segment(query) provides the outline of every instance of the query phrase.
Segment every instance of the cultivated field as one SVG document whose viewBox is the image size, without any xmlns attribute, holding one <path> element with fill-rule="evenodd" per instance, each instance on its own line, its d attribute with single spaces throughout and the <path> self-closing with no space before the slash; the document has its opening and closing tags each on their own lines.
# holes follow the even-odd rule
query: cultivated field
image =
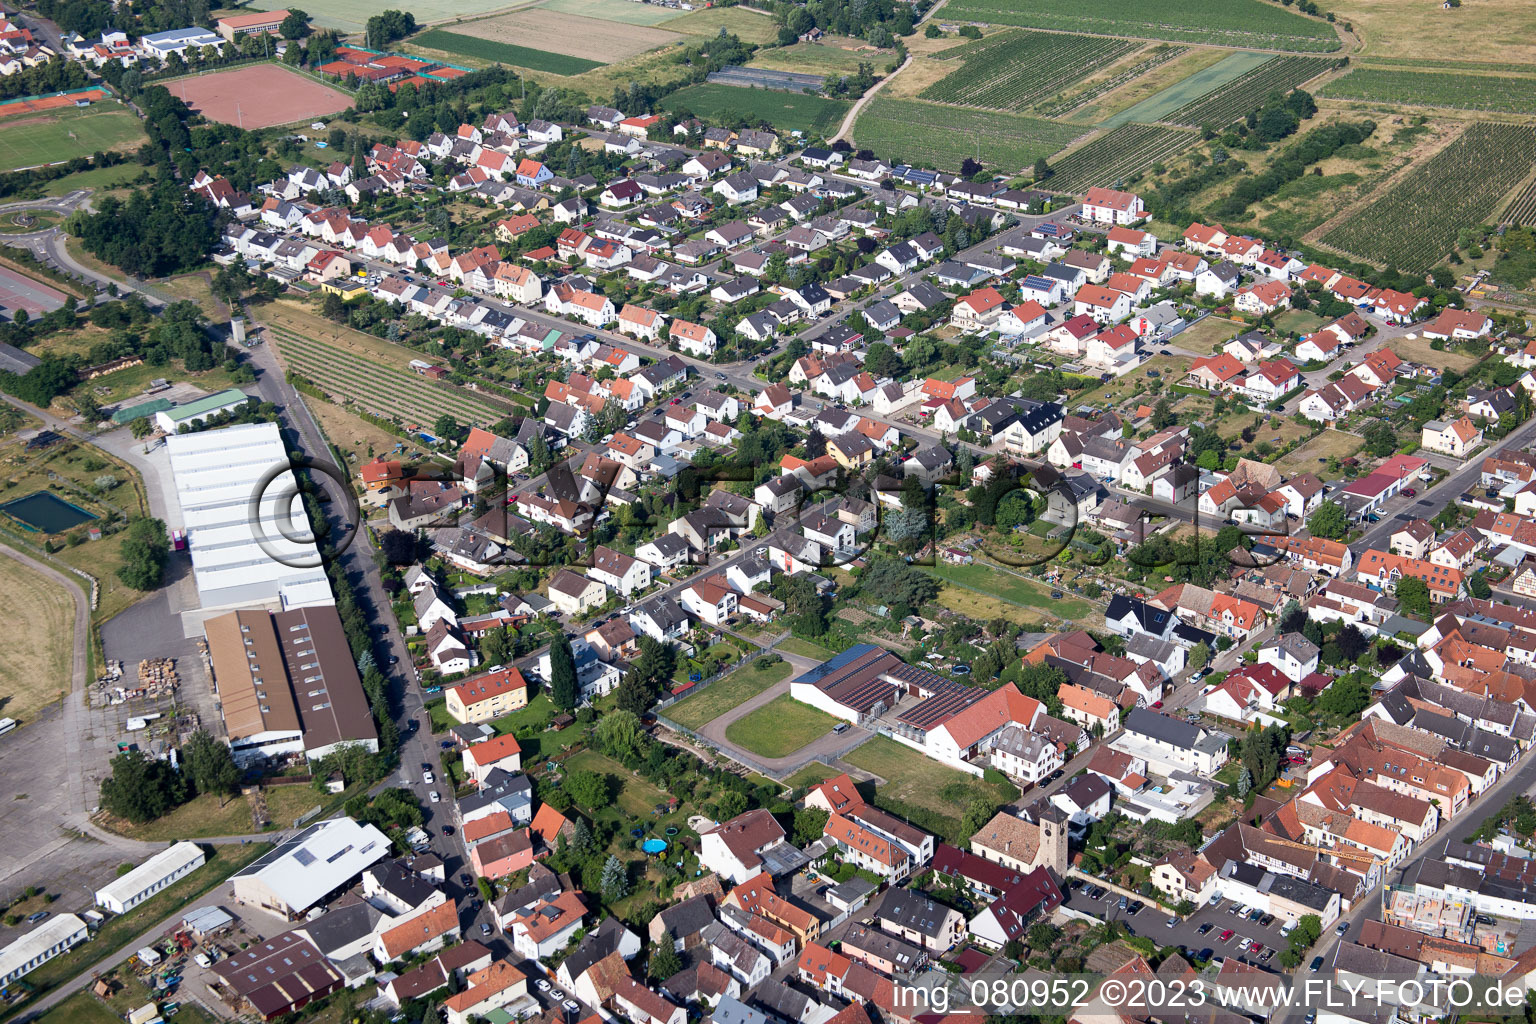
<svg viewBox="0 0 1536 1024">
<path fill-rule="evenodd" d="M 1532 179 L 1514 198 L 1501 216 L 1501 221 L 1524 226 L 1536 224 L 1536 179 Z"/>
<path fill-rule="evenodd" d="M 1164 43 L 1160 43 L 1140 49 L 1108 67 L 1102 67 L 1077 82 L 1075 86 L 1054 100 L 1037 105 L 1038 113 L 1050 117 L 1060 116 L 1117 90 L 1188 53 L 1189 47 Z"/>
<path fill-rule="evenodd" d="M 412 0 L 408 7 L 419 26 L 462 18 L 475 17 L 517 5 L 509 0 Z M 311 15 L 312 23 L 320 27 L 340 30 L 343 34 L 362 32 L 369 18 L 380 13 L 383 8 L 376 0 L 324 0 Z M 617 0 L 613 0 L 614 6 L 641 6 Z"/>
<path fill-rule="evenodd" d="M 1105 120 L 1104 127 L 1112 128 L 1132 122 L 1151 124 L 1164 120 L 1173 112 L 1244 76 L 1270 59 L 1270 55 L 1245 51 L 1230 54 L 1219 61 L 1173 83 L 1161 91 Z"/>
<path fill-rule="evenodd" d="M 1467 73 L 1451 71 L 1417 71 L 1404 68 L 1358 67 L 1343 76 L 1330 82 L 1319 91 L 1319 95 L 1328 98 L 1387 103 L 1395 105 L 1429 106 L 1515 113 L 1536 113 L 1536 77 Z"/>
<path fill-rule="evenodd" d="M 1061 91 L 1101 67 L 1136 49 L 1136 44 L 1127 41 L 1100 37 L 1019 32 L 1004 32 L 943 54 L 945 59 L 958 58 L 962 66 L 921 93 L 924 99 L 1021 113 L 1042 100 L 1061 99 Z"/>
<path fill-rule="evenodd" d="M 435 384 L 412 372 L 385 366 L 329 342 L 323 342 L 274 323 L 268 326 L 268 337 L 275 343 L 286 367 L 303 375 L 333 396 L 352 403 L 372 415 L 400 421 L 404 426 L 429 426 L 445 412 L 468 424 L 484 426 L 506 415 L 503 410 L 456 386 Z"/>
<path fill-rule="evenodd" d="M 1025 5 L 1012 0 L 952 0 L 943 9 L 943 18 L 1062 31 L 1073 31 L 1151 39 L 1308 52 L 1325 52 L 1339 49 L 1341 44 L 1335 31 L 1325 20 L 1303 16 L 1262 0 L 1035 0 Z"/>
<path fill-rule="evenodd" d="M 433 29 L 414 38 L 411 44 L 454 56 L 504 64 L 564 76 L 575 75 L 604 66 L 604 62 L 475 37 L 441 29 Z"/>
<path fill-rule="evenodd" d="M 979 157 L 983 162 L 1004 172 L 1014 172 L 1058 151 L 1083 132 L 1081 128 L 1046 120 L 1001 112 L 981 111 L 914 101 L 891 99 L 879 94 L 864 107 L 853 126 L 853 135 L 858 147 L 871 149 L 882 157 L 920 165 L 956 169 L 966 157 Z"/>
<path fill-rule="evenodd" d="M 537 6 L 549 11 L 639 26 L 657 25 L 687 15 L 678 8 L 661 6 L 627 0 L 547 0 Z"/>
<path fill-rule="evenodd" d="M 748 43 L 763 44 L 774 42 L 777 37 L 777 27 L 770 17 L 741 6 L 698 10 L 664 21 L 667 30 L 691 35 L 715 37 L 722 28 Z"/>
<path fill-rule="evenodd" d="M 800 130 L 819 135 L 834 131 L 849 108 L 849 102 L 820 96 L 755 89 L 720 84 L 702 83 L 672 93 L 662 101 L 662 107 L 671 112 L 688 111 L 708 121 L 720 123 L 763 120 L 782 130 Z"/>
<path fill-rule="evenodd" d="M 453 34 L 536 51 L 543 50 L 600 63 L 612 63 L 681 40 L 682 35 L 656 28 L 607 20 L 543 8 L 531 8 L 491 18 L 452 26 Z M 440 44 L 427 42 L 422 44 L 444 50 Z M 646 6 L 629 3 L 624 6 Z"/>
<path fill-rule="evenodd" d="M 167 88 L 190 107 L 210 120 L 242 126 L 248 130 L 326 117 L 351 107 L 352 99 L 347 93 L 319 83 L 279 65 L 263 63 L 185 78 L 166 83 Z"/>
<path fill-rule="evenodd" d="M 1079 193 L 1091 187 L 1117 185 L 1146 170 L 1154 164 L 1179 154 L 1199 141 L 1198 134 L 1189 130 L 1130 122 L 1101 135 L 1052 165 L 1056 173 L 1046 182 L 1046 187 L 1058 192 Z"/>
<path fill-rule="evenodd" d="M 1458 139 L 1408 173 L 1378 198 L 1353 213 L 1323 237 L 1325 243 L 1357 256 L 1413 273 L 1427 272 L 1449 252 L 1461 227 L 1484 222 L 1495 212 L 1500 201 L 1529 173 L 1536 156 L 1536 128 L 1487 122 L 1472 124 Z"/>
<path fill-rule="evenodd" d="M 1339 23 L 1349 22 L 1364 42 L 1363 55 L 1388 56 L 1435 62 L 1448 58 L 1473 57 L 1491 62 L 1504 61 L 1528 66 L 1536 61 L 1536 7 L 1527 0 L 1480 0 L 1447 10 L 1434 1 L 1408 9 L 1398 0 L 1331 0 L 1325 7 L 1334 13 Z"/>
<path fill-rule="evenodd" d="M 0 172 L 64 162 L 77 157 L 88 157 L 98 152 L 136 148 L 146 138 L 138 118 L 114 102 L 81 110 L 68 109 L 55 113 L 42 113 L 0 121 Z"/>
<path fill-rule="evenodd" d="M 1138 77 L 1101 93 L 1091 94 L 1096 97 L 1072 113 L 1069 119 L 1075 122 L 1094 125 L 1103 123 L 1109 118 L 1128 110 L 1224 60 L 1232 51 L 1210 47 L 1176 47 L 1184 52 Z M 1084 87 L 1091 90 L 1093 82 L 1088 82 Z M 1174 44 L 1156 44 L 1171 48 Z"/>
<path fill-rule="evenodd" d="M 41 708 L 67 694 L 71 684 L 71 657 L 73 646 L 74 601 L 64 588 L 7 555 L 0 554 L 0 587 L 7 595 L 13 617 L 12 636 L 27 638 L 25 642 L 12 645 L 10 655 L 0 661 L 0 714 L 26 722 Z"/>
<path fill-rule="evenodd" d="M 1269 60 L 1249 74 L 1175 111 L 1166 117 L 1169 122 L 1197 127 L 1222 128 L 1260 107 L 1272 92 L 1286 93 L 1335 66 L 1338 61 L 1323 57 L 1280 56 Z"/>
</svg>

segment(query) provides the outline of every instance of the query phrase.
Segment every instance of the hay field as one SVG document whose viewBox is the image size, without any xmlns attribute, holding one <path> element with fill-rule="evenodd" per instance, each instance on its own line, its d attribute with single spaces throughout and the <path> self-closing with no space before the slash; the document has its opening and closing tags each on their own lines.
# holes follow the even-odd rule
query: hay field
<svg viewBox="0 0 1536 1024">
<path fill-rule="evenodd" d="M 62 587 L 12 558 L 0 552 L 0 587 L 7 595 L 12 611 L 12 636 L 27 638 L 26 642 L 12 645 L 10 655 L 0 661 L 0 715 L 27 720 L 39 709 L 67 694 L 71 686 L 71 656 L 73 648 L 74 601 Z"/>
<path fill-rule="evenodd" d="M 453 26 L 455 34 L 507 44 L 522 45 L 534 44 L 539 49 L 605 63 L 612 63 L 682 40 L 682 35 L 662 29 L 564 13 L 543 8 L 534 8 Z"/>
</svg>

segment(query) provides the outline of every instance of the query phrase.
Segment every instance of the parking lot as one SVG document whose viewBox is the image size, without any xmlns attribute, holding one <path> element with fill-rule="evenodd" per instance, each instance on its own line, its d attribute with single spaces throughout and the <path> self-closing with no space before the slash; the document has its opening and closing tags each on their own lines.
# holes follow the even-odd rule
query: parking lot
<svg viewBox="0 0 1536 1024">
<path fill-rule="evenodd" d="M 1289 947 L 1289 941 L 1281 932 L 1284 920 L 1252 911 L 1226 899 L 1216 906 L 1204 905 L 1186 919 L 1171 917 L 1155 905 L 1126 899 L 1101 887 L 1092 887 L 1103 894 L 1095 898 L 1087 884 L 1074 879 L 1069 888 L 1068 907 L 1101 919 L 1122 921 L 1133 934 L 1148 936 L 1160 946 L 1172 945 L 1184 947 L 1192 959 L 1232 958 L 1248 964 L 1278 971 L 1283 970 L 1277 959 L 1279 951 Z"/>
</svg>

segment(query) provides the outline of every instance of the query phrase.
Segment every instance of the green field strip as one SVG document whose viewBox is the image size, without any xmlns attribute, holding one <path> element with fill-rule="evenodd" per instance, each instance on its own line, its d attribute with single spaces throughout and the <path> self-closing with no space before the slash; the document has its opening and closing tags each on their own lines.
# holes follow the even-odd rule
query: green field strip
<svg viewBox="0 0 1536 1024">
<path fill-rule="evenodd" d="M 1249 73 L 1276 58 L 1271 54 L 1243 51 L 1230 55 L 1216 64 L 1194 74 L 1103 122 L 1102 126 L 1108 131 L 1132 122 L 1149 124 L 1164 120 L 1167 116 Z"/>
<path fill-rule="evenodd" d="M 451 54 L 566 76 L 576 75 L 605 66 L 603 62 L 528 47 L 475 37 L 441 29 L 433 29 L 411 39 L 414 45 Z"/>
</svg>

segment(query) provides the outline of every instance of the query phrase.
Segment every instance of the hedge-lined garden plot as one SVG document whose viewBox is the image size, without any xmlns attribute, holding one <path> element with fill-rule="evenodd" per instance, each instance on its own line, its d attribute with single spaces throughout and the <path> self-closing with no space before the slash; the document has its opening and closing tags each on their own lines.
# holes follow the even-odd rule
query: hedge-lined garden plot
<svg viewBox="0 0 1536 1024">
<path fill-rule="evenodd" d="M 315 340 L 276 324 L 267 327 L 288 367 L 330 393 L 347 400 L 370 414 L 428 428 L 441 415 L 450 414 L 464 423 L 483 426 L 505 417 L 505 410 L 452 385 L 435 384 L 408 371 L 383 366 L 333 345 Z"/>
</svg>

